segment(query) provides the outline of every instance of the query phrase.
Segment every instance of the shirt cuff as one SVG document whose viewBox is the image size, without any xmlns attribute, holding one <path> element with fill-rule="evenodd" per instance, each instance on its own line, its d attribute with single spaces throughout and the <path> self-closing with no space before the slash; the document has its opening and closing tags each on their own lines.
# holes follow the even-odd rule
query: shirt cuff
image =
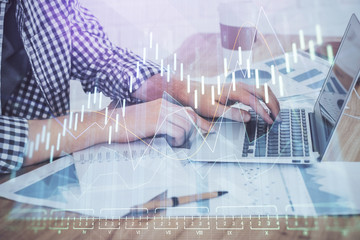
<svg viewBox="0 0 360 240">
<path fill-rule="evenodd" d="M 150 60 L 143 61 L 142 57 L 139 56 L 126 49 L 125 48 L 125 53 L 128 61 L 128 65 L 124 66 L 123 70 L 126 74 L 127 79 L 125 81 L 125 88 L 123 88 L 124 92 L 123 93 L 125 98 L 127 102 L 137 103 L 142 101 L 131 96 L 132 93 L 139 89 L 144 82 L 151 77 L 161 72 L 161 69 L 159 65 L 155 63 Z"/>
<path fill-rule="evenodd" d="M 0 173 L 8 173 L 12 171 L 16 171 L 21 168 L 24 159 L 26 146 L 28 137 L 28 123 L 26 119 L 4 116 L 0 116 Z"/>
</svg>

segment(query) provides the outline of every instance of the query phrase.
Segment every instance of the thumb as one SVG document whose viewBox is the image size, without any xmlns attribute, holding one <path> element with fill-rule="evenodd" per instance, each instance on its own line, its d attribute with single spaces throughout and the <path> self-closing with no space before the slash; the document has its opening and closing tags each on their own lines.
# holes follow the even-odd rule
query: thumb
<svg viewBox="0 0 360 240">
<path fill-rule="evenodd" d="M 210 122 L 198 115 L 196 115 L 196 125 L 205 132 L 211 131 L 210 132 L 214 131 L 213 127 L 215 126 Z"/>
<path fill-rule="evenodd" d="M 186 109 L 189 114 L 194 122 L 199 128 L 205 132 L 209 132 L 208 131 L 212 132 L 214 131 L 213 126 L 214 128 L 214 124 L 213 124 L 200 116 L 191 108 L 187 107 Z"/>
</svg>

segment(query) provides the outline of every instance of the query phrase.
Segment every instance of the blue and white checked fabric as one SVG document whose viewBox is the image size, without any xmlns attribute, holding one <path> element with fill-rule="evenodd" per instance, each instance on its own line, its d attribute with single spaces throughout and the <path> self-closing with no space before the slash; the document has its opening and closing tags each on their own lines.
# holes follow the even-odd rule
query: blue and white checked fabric
<svg viewBox="0 0 360 240">
<path fill-rule="evenodd" d="M 6 7 L 8 0 L 0 0 L 0 63 L 1 63 L 2 51 L 3 36 L 4 24 L 4 19 Z M 1 74 L 0 76 L 0 99 L 1 97 Z M 1 100 L 0 102 L 0 116 L 2 111 L 1 104 Z M 0 65 L 0 73 L 1 71 L 1 64 Z"/>
<path fill-rule="evenodd" d="M 153 75 L 160 72 L 160 68 L 155 64 L 149 61 L 142 63 L 142 58 L 128 50 L 117 47 L 110 41 L 96 18 L 86 9 L 79 5 L 78 0 L 17 0 L 16 15 L 19 31 L 31 64 L 31 70 L 11 96 L 7 103 L 2 103 L 3 114 L 0 118 L 0 172 L 4 173 L 21 167 L 26 146 L 28 126 L 26 120 L 33 119 L 45 119 L 66 114 L 69 109 L 69 83 L 70 79 L 80 80 L 85 92 L 94 92 L 95 87 L 105 95 L 113 99 L 123 99 L 135 103 L 140 101 L 132 98 L 129 91 L 130 87 L 130 79 L 133 78 L 132 87 L 134 91 L 139 88 L 144 81 Z M 12 120 L 13 126 L 7 123 Z M 6 140 L 12 144 L 5 144 Z"/>
<path fill-rule="evenodd" d="M 27 121 L 24 119 L 14 117 L 0 116 L 0 135 L 1 141 L 0 160 L 0 172 L 5 173 L 10 171 L 17 170 L 21 167 L 23 160 L 25 147 L 28 131 Z"/>
</svg>

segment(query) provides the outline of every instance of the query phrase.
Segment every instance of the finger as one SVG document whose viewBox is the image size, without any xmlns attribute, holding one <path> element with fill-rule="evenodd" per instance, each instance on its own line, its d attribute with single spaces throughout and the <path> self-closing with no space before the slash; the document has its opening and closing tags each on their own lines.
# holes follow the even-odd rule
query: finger
<svg viewBox="0 0 360 240">
<path fill-rule="evenodd" d="M 257 97 L 255 97 L 260 95 L 261 99 L 264 94 L 264 92 L 260 92 L 258 93 L 255 87 L 256 86 L 250 86 L 246 84 L 242 84 L 241 86 L 243 87 L 242 91 L 231 94 L 231 98 L 235 100 L 236 99 L 240 102 L 252 107 L 255 111 L 257 113 L 268 123 L 272 125 L 273 121 L 270 116 L 260 103 Z"/>
<path fill-rule="evenodd" d="M 267 106 L 270 110 L 274 118 L 276 118 L 280 111 L 280 105 L 276 97 L 272 91 L 270 87 L 268 87 L 268 96 L 269 100 L 268 103 L 266 103 L 265 98 L 265 88 L 263 85 L 262 87 L 256 90 L 256 96 L 260 96 L 263 100 Z"/>
<path fill-rule="evenodd" d="M 268 87 L 269 93 L 270 98 L 274 100 L 279 107 L 280 107 L 280 104 L 277 98 L 273 92 L 271 88 L 272 87 Z"/>
<path fill-rule="evenodd" d="M 178 127 L 179 127 L 184 129 L 185 139 L 186 140 L 191 136 L 194 131 L 195 128 L 194 121 L 191 121 L 191 117 L 189 117 L 186 113 L 185 109 L 181 108 L 179 108 L 179 110 L 170 115 L 169 114 L 168 121 Z"/>
<path fill-rule="evenodd" d="M 194 110 L 190 108 L 186 108 L 186 110 L 193 120 L 198 127 L 203 130 L 207 132 L 211 131 L 211 129 L 213 125 L 208 121 L 201 117 L 197 114 L 196 114 Z"/>
<path fill-rule="evenodd" d="M 170 122 L 167 122 L 164 127 L 165 127 L 164 132 L 167 134 L 166 139 L 170 146 L 180 146 L 184 144 L 186 139 L 185 138 L 185 130 L 182 128 Z"/>
<path fill-rule="evenodd" d="M 179 146 L 183 147 L 184 144 L 187 144 L 192 135 L 196 134 L 195 127 L 197 123 L 196 114 L 191 108 L 186 108 L 167 102 L 166 101 L 167 106 L 163 108 L 164 112 L 163 116 L 165 117 L 167 128 L 163 128 L 162 132 L 166 132 L 164 133 L 167 134 L 167 138 L 166 138 L 170 145 L 175 146 Z M 190 114 L 187 114 L 189 110 Z"/>
<path fill-rule="evenodd" d="M 189 107 L 184 107 L 186 108 L 182 108 L 179 115 L 178 114 L 179 118 L 182 118 L 182 121 L 187 123 L 184 123 L 186 124 L 187 124 L 187 128 L 185 140 L 183 145 L 180 146 L 183 148 L 190 148 L 192 144 L 192 143 L 199 131 L 197 130 L 196 126 L 199 124 L 197 118 L 199 116 L 195 113 L 193 109 Z M 180 125 L 183 126 L 184 124 L 183 122 L 183 124 Z"/>
<path fill-rule="evenodd" d="M 193 122 L 191 123 L 196 124 L 196 115 L 197 115 L 194 110 L 190 107 L 182 107 L 181 108 L 179 107 L 180 109 L 179 113 L 182 113 L 178 115 L 188 121 Z"/>
<path fill-rule="evenodd" d="M 217 111 L 217 117 L 223 116 L 225 118 L 240 122 L 246 122 L 250 121 L 251 116 L 250 115 L 247 111 L 241 109 L 230 107 L 225 106 L 223 105 L 219 105 L 219 111 Z"/>
<path fill-rule="evenodd" d="M 248 98 L 249 100 L 248 105 L 252 107 L 258 115 L 259 114 L 268 124 L 272 124 L 273 122 L 273 121 L 270 116 L 267 112 L 263 107 L 259 101 L 254 95 L 250 94 L 249 94 Z"/>
<path fill-rule="evenodd" d="M 230 102 L 229 95 L 229 91 L 231 91 L 232 85 L 229 84 L 229 83 L 225 83 L 227 84 L 224 84 L 221 91 L 221 95 L 217 96 L 216 95 L 216 100 L 222 104 L 225 105 L 229 105 L 229 100 Z M 242 89 L 240 88 L 239 88 L 237 89 Z"/>
<path fill-rule="evenodd" d="M 265 98 L 265 90 L 264 86 L 262 86 L 259 88 L 258 89 L 254 86 L 249 85 L 245 84 L 242 84 L 243 89 L 248 91 L 249 93 L 254 95 L 259 98 L 262 99 L 270 110 L 274 118 L 276 118 L 280 111 L 280 105 L 275 95 L 272 91 L 270 87 L 268 87 L 268 93 L 269 101 L 270 102 L 266 103 Z"/>
<path fill-rule="evenodd" d="M 273 109 L 272 109 L 269 107 L 271 111 L 271 113 L 273 117 L 273 119 L 277 119 L 275 118 L 279 117 L 280 109 L 280 104 L 278 100 L 272 90 L 269 87 L 269 96 L 271 96 L 270 100 L 276 103 L 276 107 Z"/>
</svg>

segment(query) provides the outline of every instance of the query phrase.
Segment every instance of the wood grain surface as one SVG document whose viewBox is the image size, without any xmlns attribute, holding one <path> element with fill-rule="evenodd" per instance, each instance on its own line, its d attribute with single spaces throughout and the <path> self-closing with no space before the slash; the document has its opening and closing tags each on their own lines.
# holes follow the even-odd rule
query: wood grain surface
<svg viewBox="0 0 360 240">
<path fill-rule="evenodd" d="M 49 208 L 41 208 L 0 198 L 0 239 L 37 239 L 41 240 L 50 239 L 270 239 L 360 239 L 360 216 L 335 216 L 310 217 L 280 216 L 263 217 L 253 216 L 252 218 L 232 217 L 203 218 L 197 217 L 174 217 L 170 218 L 156 214 L 151 216 L 133 217 L 129 216 L 125 219 L 102 219 L 81 217 L 76 214 L 69 212 L 62 218 L 57 218 Z M 214 76 L 222 71 L 222 61 L 219 55 L 221 51 L 218 34 L 198 34 L 192 36 L 182 44 L 177 51 L 179 60 L 187 67 L 183 70 L 190 73 L 194 76 L 204 72 L 209 76 Z M 357 161 L 360 155 L 360 120 L 350 116 L 360 116 L 359 97 L 353 92 L 346 113 L 348 114 L 341 119 L 341 123 L 336 133 L 336 140 L 331 147 L 330 156 L 326 156 L 324 160 L 336 160 Z M 298 41 L 296 36 L 280 36 L 279 41 L 273 35 L 258 38 L 254 50 L 254 59 L 258 61 L 281 54 L 281 49 L 278 44 L 280 40 L 286 51 L 290 51 L 291 43 Z M 22 219 L 12 219 L 12 211 L 14 207 L 40 213 L 39 217 L 26 217 Z M 17 173 L 19 175 L 43 165 L 39 165 L 25 168 Z M 0 183 L 9 179 L 9 175 L 0 176 Z M 339 38 L 327 38 L 329 42 L 339 40 Z M 268 50 L 268 45 L 272 46 L 271 55 Z"/>
</svg>

